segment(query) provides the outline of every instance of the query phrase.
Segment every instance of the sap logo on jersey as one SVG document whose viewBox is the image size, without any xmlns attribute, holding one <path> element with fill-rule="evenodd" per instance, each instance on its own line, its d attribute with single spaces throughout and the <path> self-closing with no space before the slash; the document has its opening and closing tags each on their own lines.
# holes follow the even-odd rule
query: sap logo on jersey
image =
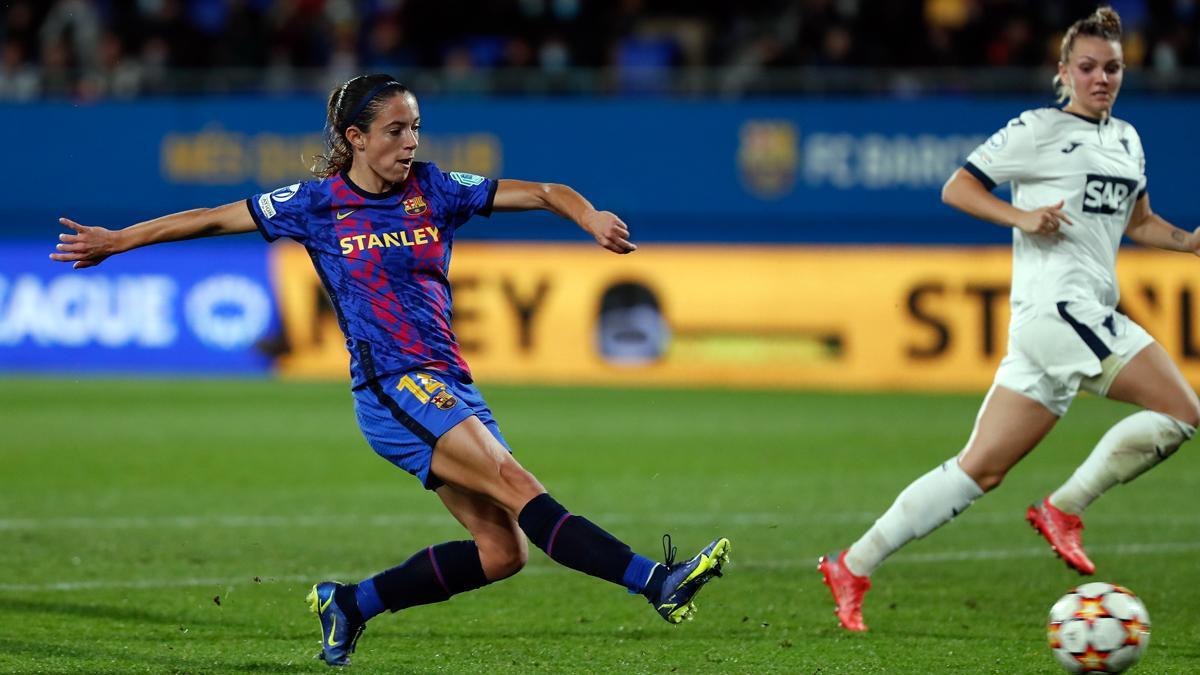
<svg viewBox="0 0 1200 675">
<path fill-rule="evenodd" d="M 1133 194 L 1137 187 L 1137 181 L 1128 178 L 1087 174 L 1084 192 L 1083 211 L 1089 213 L 1114 214 L 1122 209 L 1126 200 Z"/>
</svg>

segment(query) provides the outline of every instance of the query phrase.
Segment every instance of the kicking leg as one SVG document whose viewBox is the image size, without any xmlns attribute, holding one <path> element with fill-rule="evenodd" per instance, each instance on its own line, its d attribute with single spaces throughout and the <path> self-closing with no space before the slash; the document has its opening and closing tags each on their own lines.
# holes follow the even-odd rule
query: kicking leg
<svg viewBox="0 0 1200 675">
<path fill-rule="evenodd" d="M 1160 344 L 1153 343 L 1141 351 L 1122 368 L 1107 392 L 1109 398 L 1137 405 L 1145 409 L 1120 421 L 1105 434 L 1089 456 L 1067 481 L 1046 500 L 1049 507 L 1076 519 L 1090 503 L 1116 484 L 1129 482 L 1171 455 L 1187 440 L 1191 438 L 1200 419 L 1200 405 L 1195 394 Z M 1089 563 L 1081 568 L 1073 565 L 1082 572 L 1090 574 L 1095 569 Z"/>
<path fill-rule="evenodd" d="M 862 598 L 871 586 L 868 577 L 882 561 L 910 541 L 925 536 L 963 511 L 986 491 L 994 489 L 1012 467 L 1041 441 L 1059 418 L 1040 403 L 1006 388 L 995 385 L 985 398 L 971 436 L 959 457 L 950 459 L 916 480 L 901 492 L 893 504 L 858 541 L 845 551 L 822 557 L 818 566 L 835 599 L 837 615 L 843 626 L 851 630 L 866 630 L 861 613 Z"/>
<path fill-rule="evenodd" d="M 433 454 L 432 473 L 447 484 L 486 496 L 503 508 L 535 545 L 560 564 L 625 587 L 648 598 L 664 618 L 673 623 L 680 622 L 695 610 L 691 599 L 707 581 L 720 574 L 728 553 L 729 542 L 722 538 L 713 542 L 692 560 L 675 566 L 672 559 L 663 566 L 635 553 L 625 544 L 585 518 L 570 513 L 549 495 L 535 477 L 523 468 L 491 434 L 477 418 L 471 417 L 457 425 L 440 438 Z"/>
</svg>

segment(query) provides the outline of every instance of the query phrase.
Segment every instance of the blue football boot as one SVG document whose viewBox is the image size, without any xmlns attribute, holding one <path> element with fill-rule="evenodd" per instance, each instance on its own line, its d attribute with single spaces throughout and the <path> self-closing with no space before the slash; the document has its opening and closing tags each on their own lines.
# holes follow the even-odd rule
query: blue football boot
<svg viewBox="0 0 1200 675">
<path fill-rule="evenodd" d="M 680 564 L 674 564 L 676 548 L 670 545 L 670 536 L 664 536 L 664 551 L 668 573 L 657 601 L 652 602 L 657 612 L 667 621 L 674 624 L 693 618 L 696 611 L 694 597 L 712 578 L 722 576 L 722 566 L 728 563 L 731 544 L 727 538 L 720 538 L 712 542 L 693 558 Z"/>
<path fill-rule="evenodd" d="M 349 654 L 354 652 L 356 644 L 364 629 L 366 624 L 351 621 L 335 599 L 335 591 L 344 585 L 339 583 L 327 581 L 315 584 L 306 599 L 312 612 L 318 615 L 321 625 L 321 636 L 322 652 L 315 656 L 330 666 L 345 666 L 350 664 Z"/>
</svg>

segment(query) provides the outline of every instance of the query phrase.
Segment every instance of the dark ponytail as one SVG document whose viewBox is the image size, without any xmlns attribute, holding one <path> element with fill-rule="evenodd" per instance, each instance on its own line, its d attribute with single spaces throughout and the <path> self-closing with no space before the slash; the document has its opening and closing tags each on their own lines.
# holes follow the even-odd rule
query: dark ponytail
<svg viewBox="0 0 1200 675">
<path fill-rule="evenodd" d="M 310 170 L 318 178 L 327 178 L 350 168 L 353 157 L 353 153 L 345 136 L 346 130 L 351 126 L 356 126 L 365 132 L 378 115 L 384 105 L 392 96 L 408 93 L 410 89 L 388 74 L 371 74 L 353 78 L 331 91 L 327 104 L 327 119 L 324 131 L 326 151 L 316 156 Z"/>
</svg>

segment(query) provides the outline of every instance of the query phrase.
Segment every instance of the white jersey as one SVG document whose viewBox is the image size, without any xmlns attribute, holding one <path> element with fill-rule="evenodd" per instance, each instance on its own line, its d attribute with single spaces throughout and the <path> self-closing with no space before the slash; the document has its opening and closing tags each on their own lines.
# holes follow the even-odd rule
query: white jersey
<svg viewBox="0 0 1200 675">
<path fill-rule="evenodd" d="M 1119 297 L 1115 268 L 1117 250 L 1132 213 L 1134 203 L 1146 190 L 1144 151 L 1137 131 L 1129 124 L 1113 117 L 1101 123 L 1051 107 L 1026 111 L 969 154 L 965 168 L 991 189 L 999 183 L 1012 182 L 1012 205 L 1027 211 L 1065 201 L 1063 209 L 1074 225 L 1062 224 L 1059 236 L 1030 234 L 1013 227 L 1013 268 L 1011 296 L 1013 327 L 1037 312 L 1066 300 L 1115 308 Z"/>
</svg>

